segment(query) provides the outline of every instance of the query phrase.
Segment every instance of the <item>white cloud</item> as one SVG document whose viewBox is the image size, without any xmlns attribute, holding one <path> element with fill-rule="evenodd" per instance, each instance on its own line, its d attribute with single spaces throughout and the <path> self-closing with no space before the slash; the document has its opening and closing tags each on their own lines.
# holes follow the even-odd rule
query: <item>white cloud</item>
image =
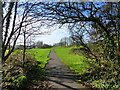
<svg viewBox="0 0 120 90">
<path fill-rule="evenodd" d="M 45 32 L 43 31 L 51 31 L 49 33 L 41 35 L 37 35 L 33 37 L 35 38 L 32 38 L 34 42 L 41 41 L 43 41 L 44 44 L 48 44 L 53 45 L 55 43 L 56 43 L 60 42 L 61 38 L 70 36 L 69 33 L 68 28 L 67 30 L 67 26 L 64 26 L 60 28 L 58 26 L 60 25 L 55 25 L 52 27 L 47 27 L 45 26 L 41 28 L 40 27 L 41 31 Z M 18 40 L 17 44 L 21 44 L 19 43 L 23 44 L 23 38 L 21 37 L 22 38 Z"/>
<path fill-rule="evenodd" d="M 68 31 L 67 28 L 65 28 L 65 27 L 60 29 L 56 28 L 58 29 L 50 33 L 52 34 L 49 35 L 43 35 L 38 37 L 37 36 L 35 40 L 38 41 L 43 41 L 43 43 L 54 45 L 52 44 L 60 42 L 61 38 L 70 36 Z"/>
</svg>

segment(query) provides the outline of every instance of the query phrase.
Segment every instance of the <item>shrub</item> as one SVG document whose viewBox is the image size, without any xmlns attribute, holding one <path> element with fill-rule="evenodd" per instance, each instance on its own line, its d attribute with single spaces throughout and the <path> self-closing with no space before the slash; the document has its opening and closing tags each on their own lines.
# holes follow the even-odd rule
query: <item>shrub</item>
<svg viewBox="0 0 120 90">
<path fill-rule="evenodd" d="M 36 83 L 40 82 L 38 83 L 42 83 L 42 80 L 46 79 L 44 77 L 43 71 L 40 67 L 39 65 L 38 67 L 38 63 L 33 56 L 34 55 L 28 54 L 27 53 L 25 59 L 23 62 L 22 55 L 21 53 L 15 53 L 17 54 L 12 54 L 8 60 L 4 63 L 3 68 L 3 81 L 2 83 L 3 89 L 18 90 L 18 89 L 22 90 L 23 89 L 25 90 L 34 86 L 34 84 L 36 84 L 35 86 L 39 84 Z M 44 85 L 43 84 L 44 88 L 48 88 L 48 85 Z"/>
</svg>

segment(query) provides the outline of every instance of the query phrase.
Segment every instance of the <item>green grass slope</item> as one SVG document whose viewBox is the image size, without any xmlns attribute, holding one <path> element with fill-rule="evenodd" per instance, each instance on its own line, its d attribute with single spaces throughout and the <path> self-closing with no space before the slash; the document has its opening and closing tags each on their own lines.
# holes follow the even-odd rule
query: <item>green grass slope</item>
<svg viewBox="0 0 120 90">
<path fill-rule="evenodd" d="M 88 59 L 83 56 L 76 55 L 69 51 L 73 48 L 76 48 L 74 47 L 67 47 L 69 48 L 61 47 L 54 47 L 54 49 L 56 53 L 56 54 L 63 63 L 64 61 L 64 65 L 65 64 L 71 69 L 75 71 L 76 73 L 81 74 L 82 74 L 88 70 L 86 69 L 90 67 L 88 63 L 89 60 L 90 62 L 90 59 Z"/>
<path fill-rule="evenodd" d="M 29 53 L 33 55 L 34 55 L 35 59 L 39 62 L 39 66 L 42 68 L 44 68 L 47 62 L 50 58 L 48 58 L 49 52 L 50 54 L 50 49 L 30 49 L 26 51 L 28 52 L 26 53 Z"/>
</svg>

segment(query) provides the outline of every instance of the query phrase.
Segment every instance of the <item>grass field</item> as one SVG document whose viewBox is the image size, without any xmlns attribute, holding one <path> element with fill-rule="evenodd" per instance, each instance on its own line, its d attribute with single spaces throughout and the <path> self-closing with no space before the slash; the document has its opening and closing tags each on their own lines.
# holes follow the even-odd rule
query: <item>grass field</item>
<svg viewBox="0 0 120 90">
<path fill-rule="evenodd" d="M 82 74 L 88 70 L 86 69 L 90 67 L 88 63 L 87 62 L 91 60 L 89 59 L 88 59 L 83 56 L 76 55 L 69 51 L 73 48 L 74 48 L 76 47 L 71 47 L 67 48 L 63 47 L 55 47 L 54 49 L 56 53 L 56 54 L 60 59 L 63 63 L 64 61 L 64 65 L 65 64 L 71 69 L 75 71 L 76 73 L 81 74 Z"/>
<path fill-rule="evenodd" d="M 48 58 L 48 57 L 50 50 L 51 49 L 31 49 L 26 51 L 28 52 L 26 53 L 29 53 L 33 55 L 34 55 L 34 56 L 39 63 L 40 61 L 39 66 L 42 68 L 44 68 L 47 62 L 50 58 Z"/>
<path fill-rule="evenodd" d="M 28 53 L 34 56 L 37 61 L 41 63 L 38 65 L 42 68 L 46 67 L 45 66 L 45 65 L 50 58 L 48 58 L 49 52 L 50 54 L 50 49 L 28 49 L 27 48 L 26 53 Z M 14 54 L 18 52 L 19 54 L 19 52 L 22 53 L 22 50 L 14 50 L 16 51 L 12 52 Z M 7 55 L 8 51 L 8 49 L 6 52 Z"/>
</svg>

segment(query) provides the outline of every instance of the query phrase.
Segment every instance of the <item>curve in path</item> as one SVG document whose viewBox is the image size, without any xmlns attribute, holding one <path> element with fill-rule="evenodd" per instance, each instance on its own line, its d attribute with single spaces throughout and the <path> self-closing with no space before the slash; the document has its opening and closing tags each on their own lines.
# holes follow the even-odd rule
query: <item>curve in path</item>
<svg viewBox="0 0 120 90">
<path fill-rule="evenodd" d="M 56 89 L 60 89 L 75 90 L 81 90 L 86 88 L 83 86 L 79 86 L 81 85 L 74 80 L 74 76 L 75 74 L 69 69 L 68 68 L 64 63 L 60 61 L 58 57 L 56 55 L 54 51 L 55 50 L 51 50 L 49 57 L 50 58 L 52 59 L 48 61 L 48 65 L 47 63 L 45 70 L 46 68 L 47 73 L 47 77 L 49 82 L 52 86 L 52 87 Z"/>
</svg>

